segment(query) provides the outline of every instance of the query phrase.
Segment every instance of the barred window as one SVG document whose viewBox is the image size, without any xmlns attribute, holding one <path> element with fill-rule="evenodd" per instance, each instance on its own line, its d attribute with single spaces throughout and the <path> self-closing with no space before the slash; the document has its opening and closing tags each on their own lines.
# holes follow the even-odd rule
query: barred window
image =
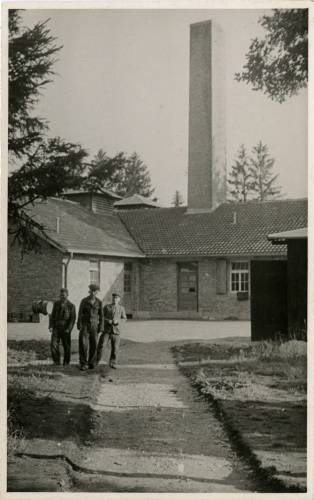
<svg viewBox="0 0 314 500">
<path fill-rule="evenodd" d="M 231 278 L 230 282 L 231 286 L 231 292 L 249 292 L 249 262 L 245 261 L 239 261 L 237 262 L 231 262 Z"/>
</svg>

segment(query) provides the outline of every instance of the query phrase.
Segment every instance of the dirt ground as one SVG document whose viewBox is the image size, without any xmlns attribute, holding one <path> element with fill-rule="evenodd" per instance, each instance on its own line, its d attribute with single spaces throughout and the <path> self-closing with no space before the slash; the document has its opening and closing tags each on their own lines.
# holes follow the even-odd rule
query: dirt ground
<svg viewBox="0 0 314 500">
<path fill-rule="evenodd" d="M 171 350 L 173 342 L 138 343 L 122 340 L 119 370 L 114 371 L 102 364 L 96 370 L 83 373 L 78 370 L 76 352 L 71 366 L 65 369 L 47 364 L 13 366 L 8 370 L 9 380 L 14 381 L 14 387 L 29 387 L 28 397 L 23 397 L 23 391 L 18 394 L 18 400 L 14 400 L 14 390 L 9 385 L 9 398 L 17 406 L 15 414 L 23 428 L 24 438 L 21 447 L 10 455 L 8 461 L 8 491 L 19 491 L 160 492 L 238 492 L 269 491 L 269 486 L 261 482 L 243 460 L 239 459 L 222 425 L 216 417 L 210 404 L 202 398 L 175 366 Z M 38 351 L 43 352 L 43 345 Z"/>
<path fill-rule="evenodd" d="M 186 344 L 173 348 L 176 358 L 181 364 L 181 370 L 215 406 L 232 438 L 243 449 L 248 449 L 252 457 L 257 459 L 262 469 L 269 472 L 272 477 L 279 480 L 295 491 L 306 491 L 307 473 L 307 382 L 306 343 L 294 342 L 289 344 L 260 346 L 267 351 L 260 357 L 250 358 L 251 346 L 247 343 L 230 342 L 204 345 L 200 343 Z M 202 357 L 207 360 L 199 365 Z M 286 353 L 280 356 L 280 349 Z M 266 353 L 273 348 L 275 352 Z"/>
</svg>

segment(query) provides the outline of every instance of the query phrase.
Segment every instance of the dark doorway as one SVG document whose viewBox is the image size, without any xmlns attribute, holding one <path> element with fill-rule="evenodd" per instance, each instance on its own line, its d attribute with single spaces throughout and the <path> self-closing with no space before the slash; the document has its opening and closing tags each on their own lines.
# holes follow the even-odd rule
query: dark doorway
<svg viewBox="0 0 314 500">
<path fill-rule="evenodd" d="M 280 337 L 286 337 L 287 333 L 287 261 L 251 261 L 251 340 L 274 339 Z"/>
<path fill-rule="evenodd" d="M 178 311 L 198 311 L 198 263 L 178 263 Z"/>
</svg>

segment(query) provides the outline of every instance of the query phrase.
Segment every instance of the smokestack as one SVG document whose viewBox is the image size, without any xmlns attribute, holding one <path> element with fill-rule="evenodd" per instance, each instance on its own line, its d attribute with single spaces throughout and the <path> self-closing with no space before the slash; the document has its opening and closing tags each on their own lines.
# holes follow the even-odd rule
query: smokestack
<svg viewBox="0 0 314 500">
<path fill-rule="evenodd" d="M 224 53 L 223 34 L 217 24 L 211 21 L 206 21 L 190 25 L 190 77 L 189 110 L 189 153 L 188 176 L 188 213 L 210 211 L 226 200 L 226 158 L 225 125 L 224 66 L 225 62 Z"/>
</svg>

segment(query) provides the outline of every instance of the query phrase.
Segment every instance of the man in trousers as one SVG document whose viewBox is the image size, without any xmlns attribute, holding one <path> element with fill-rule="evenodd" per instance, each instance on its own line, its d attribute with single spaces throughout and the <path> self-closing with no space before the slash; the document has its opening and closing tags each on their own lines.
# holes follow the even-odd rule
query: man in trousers
<svg viewBox="0 0 314 500">
<path fill-rule="evenodd" d="M 75 323 L 76 317 L 76 313 L 75 306 L 68 299 L 68 290 L 65 288 L 61 288 L 60 293 L 60 299 L 54 302 L 53 308 L 49 320 L 49 329 L 52 333 L 51 338 L 51 353 L 53 361 L 55 365 L 60 365 L 60 351 L 59 346 L 61 340 L 64 353 L 63 365 L 67 365 L 70 363 L 71 351 L 71 332 Z"/>
<path fill-rule="evenodd" d="M 92 283 L 89 287 L 89 296 L 83 298 L 80 304 L 77 326 L 79 333 L 79 351 L 80 369 L 84 371 L 95 368 L 96 363 L 97 345 L 98 333 L 102 331 L 103 327 L 103 313 L 102 302 L 96 297 L 99 290 L 98 286 Z"/>
<path fill-rule="evenodd" d="M 97 363 L 99 363 L 102 357 L 103 348 L 106 348 L 109 342 L 111 343 L 111 351 L 109 364 L 111 368 L 116 369 L 117 365 L 121 328 L 121 323 L 126 321 L 127 319 L 124 307 L 120 306 L 120 295 L 116 293 L 112 293 L 112 303 L 105 306 L 103 311 L 104 319 L 104 330 L 100 337 L 97 349 Z"/>
</svg>

